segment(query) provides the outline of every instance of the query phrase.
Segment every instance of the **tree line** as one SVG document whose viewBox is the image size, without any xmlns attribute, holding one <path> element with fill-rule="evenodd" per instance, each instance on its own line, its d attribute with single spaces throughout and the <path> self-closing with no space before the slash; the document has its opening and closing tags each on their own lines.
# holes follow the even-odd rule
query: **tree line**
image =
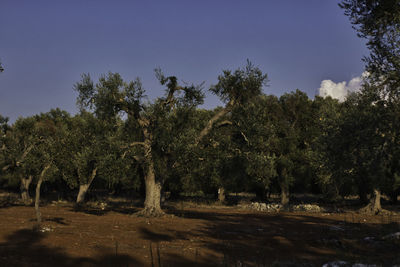
<svg viewBox="0 0 400 267">
<path fill-rule="evenodd" d="M 255 192 L 260 199 L 267 199 L 270 193 L 281 193 L 281 205 L 289 205 L 290 191 L 323 194 L 327 201 L 337 201 L 348 195 L 359 195 L 361 201 L 367 203 L 370 194 L 375 213 L 380 209 L 379 200 L 381 191 L 395 201 L 400 192 L 399 153 L 400 106 L 385 100 L 378 100 L 368 95 L 355 93 L 342 103 L 330 97 L 310 99 L 305 93 L 298 90 L 278 97 L 261 93 L 262 84 L 267 78 L 258 69 L 249 64 L 245 69 L 224 73 L 212 90 L 225 98 L 226 106 L 208 110 L 196 108 L 202 96 L 197 86 L 179 87 L 174 76 L 166 77 L 158 72 L 160 80 L 167 88 L 167 94 L 150 104 L 141 100 L 144 92 L 139 81 L 125 83 L 118 74 L 110 73 L 94 84 L 86 74 L 74 87 L 79 93 L 80 113 L 73 116 L 59 109 L 29 117 L 20 118 L 11 125 L 1 116 L 1 187 L 20 187 L 22 200 L 29 202 L 29 188 L 32 183 L 38 184 L 37 195 L 44 180 L 52 190 L 60 190 L 64 196 L 76 193 L 76 203 L 84 202 L 86 193 L 93 184 L 117 193 L 131 191 L 145 196 L 144 215 L 153 216 L 162 214 L 161 199 L 163 192 L 168 191 L 173 198 L 182 193 L 194 193 L 215 194 L 222 202 L 225 192 Z M 249 88 L 258 88 L 254 93 Z M 239 88 L 228 92 L 223 90 Z M 125 112 L 126 116 L 121 116 L 121 111 Z M 177 97 L 173 95 L 181 90 Z"/>
<path fill-rule="evenodd" d="M 381 209 L 380 200 L 383 193 L 395 202 L 400 193 L 399 130 L 400 47 L 399 37 L 400 1 L 367 1 L 345 0 L 340 4 L 361 37 L 366 39 L 371 54 L 365 58 L 367 74 L 360 92 L 350 94 L 343 103 L 329 97 L 310 99 L 305 93 L 298 90 L 278 97 L 262 93 L 268 81 L 267 75 L 249 62 L 244 68 L 223 71 L 216 84 L 208 89 L 225 104 L 212 110 L 199 109 L 205 98 L 202 85 L 180 84 L 177 77 L 166 75 L 158 68 L 154 75 L 165 88 L 165 95 L 150 102 L 145 96 L 145 91 L 139 79 L 127 82 L 117 73 L 107 73 L 96 82 L 86 73 L 73 87 L 78 94 L 77 103 L 81 112 L 73 116 L 59 109 L 18 120 L 10 126 L 7 118 L 0 117 L 1 176 L 0 181 L 2 187 L 20 187 L 22 200 L 29 201 L 30 184 L 36 183 L 36 206 L 39 218 L 39 201 L 42 182 L 68 196 L 70 189 L 77 189 L 76 202 L 81 204 L 93 184 L 100 188 L 106 188 L 116 193 L 130 191 L 145 196 L 144 208 L 139 214 L 146 216 L 162 216 L 161 200 L 164 192 L 169 192 L 173 198 L 183 193 L 200 192 L 204 194 L 215 194 L 222 202 L 226 192 L 255 192 L 259 198 L 266 199 L 270 193 L 280 193 L 282 206 L 290 205 L 290 192 L 321 193 L 326 201 L 337 201 L 348 195 L 358 195 L 367 212 L 378 213 Z"/>
</svg>

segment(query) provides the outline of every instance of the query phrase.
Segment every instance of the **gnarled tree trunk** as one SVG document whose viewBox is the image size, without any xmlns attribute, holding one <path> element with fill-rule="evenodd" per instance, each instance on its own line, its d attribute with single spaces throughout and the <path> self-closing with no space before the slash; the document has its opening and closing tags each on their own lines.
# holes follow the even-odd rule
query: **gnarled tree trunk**
<svg viewBox="0 0 400 267">
<path fill-rule="evenodd" d="M 195 140 L 194 145 L 195 146 L 197 146 L 202 139 L 207 135 L 208 135 L 211 130 L 212 129 L 214 124 L 221 118 L 227 114 L 231 111 L 235 103 L 234 99 L 233 101 L 232 99 L 223 109 L 218 112 L 208 121 L 206 125 L 200 133 Z"/>
<path fill-rule="evenodd" d="M 32 202 L 29 194 L 29 188 L 33 178 L 32 174 L 31 176 L 30 174 L 28 178 L 21 178 L 20 191 L 21 189 L 21 198 L 23 202 L 27 205 Z"/>
<path fill-rule="evenodd" d="M 209 134 L 213 127 L 216 122 L 227 114 L 231 111 L 235 103 L 235 99 L 234 101 L 233 99 L 229 101 L 225 107 L 215 114 L 214 115 L 207 123 L 200 133 L 196 138 L 194 142 L 194 147 L 198 146 L 200 142 L 203 138 Z M 218 201 L 220 202 L 224 202 L 225 200 L 225 191 L 223 187 L 218 188 Z"/>
<path fill-rule="evenodd" d="M 38 182 L 36 186 L 35 199 L 35 207 L 37 222 L 38 226 L 40 226 L 41 222 L 41 214 L 39 206 L 40 202 L 40 190 L 42 182 L 43 182 L 46 171 L 50 168 L 50 165 L 46 165 L 40 174 Z"/>
<path fill-rule="evenodd" d="M 145 139 L 144 145 L 145 151 L 145 160 L 147 167 L 147 171 L 145 177 L 145 191 L 146 193 L 144 205 L 144 209 L 136 214 L 139 216 L 150 217 L 160 217 L 166 214 L 161 210 L 161 193 L 162 185 L 160 181 L 156 179 L 155 173 L 154 162 L 152 155 L 152 150 L 151 146 L 152 136 L 145 127 L 143 131 Z"/>
<path fill-rule="evenodd" d="M 360 209 L 360 213 L 361 212 L 369 214 L 377 214 L 381 212 L 382 211 L 381 202 L 381 194 L 380 190 L 376 189 L 374 189 L 369 201 L 369 204 L 366 206 Z"/>
<path fill-rule="evenodd" d="M 161 189 L 162 187 L 160 182 L 156 180 L 154 168 L 154 162 L 148 162 L 147 171 L 145 178 L 145 187 L 146 193 L 144 205 L 144 209 L 136 214 L 140 216 L 151 217 L 159 217 L 165 215 L 161 208 Z"/>
<path fill-rule="evenodd" d="M 76 204 L 81 204 L 83 203 L 87 192 L 95 177 L 97 173 L 97 168 L 94 168 L 92 171 L 91 176 L 90 176 L 88 181 L 87 184 L 81 184 L 79 188 L 79 190 L 76 201 Z"/>
<path fill-rule="evenodd" d="M 222 203 L 223 202 L 224 202 L 226 197 L 224 188 L 223 187 L 219 187 L 218 192 L 218 201 Z"/>
<path fill-rule="evenodd" d="M 284 207 L 288 207 L 289 203 L 289 186 L 287 185 L 283 182 L 280 183 L 281 191 L 281 205 Z"/>
</svg>

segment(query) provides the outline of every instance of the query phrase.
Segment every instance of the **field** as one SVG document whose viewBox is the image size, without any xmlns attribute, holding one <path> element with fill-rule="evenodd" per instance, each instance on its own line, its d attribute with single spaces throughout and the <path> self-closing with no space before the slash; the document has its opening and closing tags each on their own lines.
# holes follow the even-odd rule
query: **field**
<svg viewBox="0 0 400 267">
<path fill-rule="evenodd" d="M 329 261 L 340 260 L 387 265 L 399 264 L 400 247 L 399 240 L 387 238 L 384 236 L 400 231 L 400 217 L 398 212 L 384 215 L 367 216 L 348 210 L 338 213 L 327 213 L 287 212 L 271 213 L 251 211 L 237 206 L 197 205 L 185 202 L 171 203 L 165 209 L 168 215 L 162 218 L 142 218 L 131 215 L 139 209 L 135 203 L 116 199 L 106 204 L 94 203 L 78 210 L 70 203 L 59 201 L 48 202 L 41 208 L 43 219 L 41 231 L 34 230 L 35 222 L 34 207 L 18 205 L 3 205 L 0 209 L 0 266 L 272 266 L 320 266 Z"/>
</svg>

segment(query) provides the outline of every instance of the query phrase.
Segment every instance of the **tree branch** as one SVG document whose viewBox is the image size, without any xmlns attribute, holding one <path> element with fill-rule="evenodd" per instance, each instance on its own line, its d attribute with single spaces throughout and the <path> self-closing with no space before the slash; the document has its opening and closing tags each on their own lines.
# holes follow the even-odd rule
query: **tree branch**
<svg viewBox="0 0 400 267">
<path fill-rule="evenodd" d="M 97 167 L 95 167 L 92 171 L 88 184 L 90 185 L 94 179 L 97 173 Z"/>
<path fill-rule="evenodd" d="M 30 145 L 24 152 L 20 158 L 16 163 L 17 168 L 19 165 L 20 167 L 20 165 L 24 160 L 28 154 L 29 154 L 32 149 L 33 149 L 34 145 Z"/>
<path fill-rule="evenodd" d="M 211 130 L 212 130 L 214 123 L 231 111 L 235 103 L 236 102 L 232 99 L 226 106 L 226 107 L 218 112 L 211 118 L 203 129 L 200 133 L 196 139 L 194 143 L 194 146 L 197 146 L 202 139 L 207 135 L 208 135 Z"/>
<path fill-rule="evenodd" d="M 24 152 L 18 160 L 16 161 L 15 166 L 18 167 L 20 166 L 30 152 L 34 147 L 33 143 L 32 145 L 29 146 Z M 6 171 L 7 170 L 13 166 L 13 164 L 11 164 L 4 166 L 2 169 L 2 171 Z"/>
<path fill-rule="evenodd" d="M 225 120 L 221 122 L 216 125 L 216 127 L 220 127 L 228 125 L 232 125 L 233 123 L 232 122 L 228 120 Z"/>
<path fill-rule="evenodd" d="M 249 142 L 249 141 L 245 134 L 241 131 L 240 132 L 241 134 L 244 139 L 248 144 Z"/>
<path fill-rule="evenodd" d="M 137 145 L 143 145 L 144 147 L 145 143 L 146 142 L 133 142 L 129 144 L 128 147 L 133 147 Z"/>
<path fill-rule="evenodd" d="M 9 169 L 12 165 L 10 164 L 5 166 L 2 168 L 2 170 L 3 172 Z"/>
<path fill-rule="evenodd" d="M 174 97 L 174 93 L 177 91 L 183 90 L 184 92 L 185 88 L 181 86 L 177 86 L 174 88 L 169 90 L 169 92 L 167 97 L 163 102 L 162 104 L 165 108 L 168 104 L 170 108 L 173 104 L 175 99 Z"/>
</svg>

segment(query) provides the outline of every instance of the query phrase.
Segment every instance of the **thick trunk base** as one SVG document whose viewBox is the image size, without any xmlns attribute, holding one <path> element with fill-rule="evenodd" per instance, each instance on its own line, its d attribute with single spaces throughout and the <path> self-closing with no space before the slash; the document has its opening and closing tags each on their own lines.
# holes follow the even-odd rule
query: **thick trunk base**
<svg viewBox="0 0 400 267">
<path fill-rule="evenodd" d="M 40 203 L 40 193 L 41 185 L 43 181 L 43 179 L 41 176 L 38 182 L 36 187 L 35 202 L 35 210 L 37 222 L 37 225 L 40 226 L 42 219 L 41 220 Z"/>
<path fill-rule="evenodd" d="M 22 192 L 21 195 L 22 202 L 26 205 L 30 205 L 32 202 L 32 200 L 28 192 Z"/>
<path fill-rule="evenodd" d="M 383 210 L 381 206 L 381 195 L 380 191 L 375 189 L 372 196 L 371 197 L 368 205 L 364 207 L 359 210 L 360 213 L 371 214 L 377 214 L 382 213 Z"/>
<path fill-rule="evenodd" d="M 46 165 L 40 174 L 38 182 L 36 186 L 35 199 L 35 209 L 37 221 L 37 227 L 40 227 L 42 220 L 40 209 L 40 191 L 42 182 L 43 182 L 46 171 L 50 168 L 50 165 Z"/>
<path fill-rule="evenodd" d="M 135 216 L 140 217 L 148 217 L 146 218 L 155 217 L 162 217 L 166 215 L 165 212 L 162 211 L 161 208 L 149 207 L 145 207 L 144 209 L 134 214 Z"/>
<path fill-rule="evenodd" d="M 222 203 L 224 202 L 226 198 L 225 191 L 223 187 L 220 187 L 218 190 L 218 200 L 221 204 Z"/>
<path fill-rule="evenodd" d="M 21 178 L 21 183 L 20 187 L 21 193 L 21 198 L 25 205 L 28 205 L 32 203 L 32 199 L 30 197 L 29 192 L 29 188 L 33 178 L 34 177 L 30 176 L 27 178 Z"/>
<path fill-rule="evenodd" d="M 86 194 L 89 188 L 89 185 L 87 184 L 83 184 L 85 185 L 80 185 L 78 195 L 77 194 L 76 204 L 79 205 L 83 204 L 83 203 L 85 199 Z"/>
<path fill-rule="evenodd" d="M 97 167 L 93 169 L 90 177 L 87 183 L 85 184 L 81 184 L 79 188 L 79 190 L 76 201 L 76 205 L 80 206 L 84 202 L 86 194 L 88 191 L 91 184 L 95 178 L 97 173 Z"/>
<path fill-rule="evenodd" d="M 287 186 L 283 185 L 281 185 L 281 204 L 285 210 L 286 209 L 289 207 L 289 190 Z"/>
<path fill-rule="evenodd" d="M 145 184 L 146 196 L 144 204 L 144 209 L 141 211 L 136 213 L 136 216 L 145 217 L 161 217 L 165 215 L 161 208 L 161 194 L 162 186 L 160 182 L 156 181 L 155 177 L 154 166 L 151 160 L 148 167 L 148 171 L 145 178 Z"/>
</svg>

